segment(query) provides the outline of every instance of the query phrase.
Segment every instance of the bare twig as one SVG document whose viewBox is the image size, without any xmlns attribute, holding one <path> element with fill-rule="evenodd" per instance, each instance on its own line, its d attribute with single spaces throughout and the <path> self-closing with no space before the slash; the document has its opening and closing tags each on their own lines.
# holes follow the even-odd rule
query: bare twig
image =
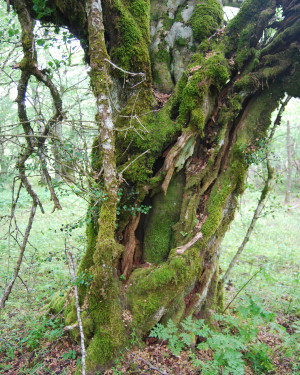
<svg viewBox="0 0 300 375">
<path fill-rule="evenodd" d="M 71 276 L 73 284 L 74 284 L 75 304 L 76 309 L 79 328 L 81 340 L 82 362 L 81 360 L 82 370 L 82 375 L 85 375 L 85 358 L 86 356 L 85 341 L 82 323 L 80 313 L 80 308 L 78 295 L 78 291 L 76 283 L 75 270 L 72 253 L 68 252 L 69 257 L 70 269 Z"/>
<path fill-rule="evenodd" d="M 128 169 L 134 162 L 144 155 L 150 151 L 151 150 L 147 150 L 138 156 L 123 169 L 119 174 L 120 175 L 122 175 L 124 171 Z"/>
<path fill-rule="evenodd" d="M 153 370 L 154 370 L 160 373 L 160 374 L 167 375 L 168 375 L 167 373 L 154 366 L 149 362 L 135 353 L 126 348 L 127 351 L 131 353 L 131 355 L 135 356 L 137 358 L 141 361 L 145 363 L 147 366 Z"/>
<path fill-rule="evenodd" d="M 22 262 L 24 254 L 28 240 L 32 226 L 34 218 L 36 211 L 37 203 L 38 202 L 34 201 L 33 202 L 30 215 L 25 233 L 21 247 L 21 249 L 15 270 L 10 282 L 8 284 L 3 293 L 2 297 L 0 301 L 0 312 L 5 306 L 5 304 L 10 295 L 11 291 L 16 279 L 18 276 Z"/>
<path fill-rule="evenodd" d="M 232 299 L 227 305 L 223 311 L 222 314 L 224 314 L 230 306 L 240 293 L 251 281 L 262 269 L 261 267 L 257 272 L 255 272 L 249 280 L 243 285 Z"/>
<path fill-rule="evenodd" d="M 110 59 L 104 58 L 104 61 L 108 62 L 110 64 L 115 68 L 119 70 L 125 74 L 123 75 L 127 74 L 133 76 L 138 76 L 142 77 L 142 80 L 140 82 L 133 86 L 131 87 L 134 87 L 142 83 L 146 78 L 146 74 L 142 72 L 135 73 L 133 72 L 127 71 L 118 66 L 109 60 Z"/>
</svg>

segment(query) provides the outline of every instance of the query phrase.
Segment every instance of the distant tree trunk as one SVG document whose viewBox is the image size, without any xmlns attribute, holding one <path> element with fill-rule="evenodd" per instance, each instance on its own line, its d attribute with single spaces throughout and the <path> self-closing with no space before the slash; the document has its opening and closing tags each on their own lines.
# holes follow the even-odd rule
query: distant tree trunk
<svg viewBox="0 0 300 375">
<path fill-rule="evenodd" d="M 290 133 L 290 121 L 287 121 L 287 134 L 286 138 L 287 152 L 287 175 L 286 186 L 285 203 L 289 203 L 290 201 L 291 196 L 292 180 L 292 156 L 293 152 L 292 141 Z"/>
<path fill-rule="evenodd" d="M 7 163 L 5 162 L 4 145 L 4 137 L 3 139 L 0 135 L 0 179 L 4 179 L 7 172 Z"/>
<path fill-rule="evenodd" d="M 272 112 L 286 93 L 295 96 L 300 96 L 299 42 L 300 28 L 299 1 L 276 0 L 246 0 L 238 14 L 224 31 L 222 27 L 222 9 L 219 0 L 187 1 L 150 1 L 136 0 L 127 2 L 122 0 L 55 1 L 48 0 L 47 5 L 51 11 L 44 15 L 36 14 L 30 0 L 12 0 L 21 19 L 24 8 L 29 9 L 32 17 L 68 27 L 81 40 L 90 68 L 91 86 L 96 99 L 99 136 L 94 142 L 92 157 L 97 194 L 91 201 L 87 231 L 87 248 L 78 272 L 92 275 L 93 281 L 88 285 L 81 286 L 79 292 L 85 336 L 88 340 L 87 357 L 87 373 L 92 374 L 107 367 L 124 347 L 132 330 L 141 337 L 147 334 L 156 323 L 171 320 L 177 323 L 186 316 L 204 317 L 209 309 L 218 309 L 222 302 L 222 289 L 219 280 L 219 246 L 234 216 L 238 196 L 243 192 L 245 176 L 253 153 L 266 136 Z M 71 300 L 65 310 L 65 323 L 71 326 L 76 320 L 76 307 Z M 283 11 L 283 19 L 275 22 L 275 12 L 280 5 Z M 271 38 L 262 38 L 272 26 L 275 30 Z M 75 329 L 72 334 L 79 339 L 79 331 Z"/>
</svg>

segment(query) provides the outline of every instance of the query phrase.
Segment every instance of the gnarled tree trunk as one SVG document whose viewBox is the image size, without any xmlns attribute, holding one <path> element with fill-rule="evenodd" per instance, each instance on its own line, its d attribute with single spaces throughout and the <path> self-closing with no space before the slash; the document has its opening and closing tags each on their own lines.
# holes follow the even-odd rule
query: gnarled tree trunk
<svg viewBox="0 0 300 375">
<path fill-rule="evenodd" d="M 80 289 L 83 325 L 88 342 L 87 355 L 87 369 L 90 374 L 111 364 L 132 330 L 143 337 L 158 322 L 165 322 L 170 318 L 177 322 L 191 314 L 196 317 L 205 316 L 208 307 L 217 309 L 221 303 L 222 291 L 219 287 L 219 246 L 234 216 L 238 195 L 242 193 L 246 171 L 260 140 L 266 136 L 271 114 L 285 94 L 299 96 L 299 70 L 300 0 L 246 0 L 238 14 L 224 30 L 222 22 L 222 7 L 218 0 L 185 1 L 111 0 L 48 0 L 47 5 L 52 11 L 39 17 L 44 21 L 66 26 L 80 39 L 91 68 L 90 75 L 92 88 L 96 98 L 100 137 L 94 143 L 92 159 L 102 201 L 91 202 L 90 214 L 93 218 L 87 229 L 88 245 L 79 270 L 93 275 L 93 283 Z M 77 319 L 74 303 L 70 302 L 65 311 L 66 324 L 71 325 Z M 29 10 L 33 20 L 37 16 L 29 0 L 18 0 Z M 276 16 L 278 8 L 282 8 L 282 16 Z"/>
</svg>

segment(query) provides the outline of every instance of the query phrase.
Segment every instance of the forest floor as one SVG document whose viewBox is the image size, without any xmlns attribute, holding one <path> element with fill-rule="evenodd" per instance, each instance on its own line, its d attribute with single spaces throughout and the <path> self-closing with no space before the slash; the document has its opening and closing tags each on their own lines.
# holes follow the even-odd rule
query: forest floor
<svg viewBox="0 0 300 375">
<path fill-rule="evenodd" d="M 66 247 L 73 252 L 78 267 L 85 246 L 84 227 L 80 218 L 73 223 L 73 217 L 85 216 L 86 205 L 71 194 L 61 191 L 62 204 L 69 209 L 50 215 L 51 208 L 46 206 L 48 214 L 38 216 L 33 229 L 32 244 L 27 250 L 22 271 L 4 311 L 0 317 L 0 373 L 13 375 L 34 374 L 73 374 L 81 358 L 80 347 L 63 332 L 63 322 L 60 317 L 50 320 L 45 319 L 43 308 L 57 290 L 63 291 L 69 288 L 71 284 L 65 251 Z M 300 317 L 299 274 L 300 254 L 299 250 L 300 200 L 296 198 L 288 205 L 271 203 L 268 207 L 268 213 L 258 221 L 255 230 L 227 284 L 225 306 L 239 293 L 230 306 L 230 316 L 237 316 L 240 307 L 248 303 L 249 299 L 257 301 L 255 306 L 261 306 L 274 314 L 274 321 L 260 325 L 254 344 L 260 349 L 258 362 L 246 360 L 244 369 L 246 374 L 300 374 L 299 355 Z M 199 363 L 212 363 L 216 352 L 210 349 L 202 350 L 185 347 L 175 356 L 165 342 L 149 338 L 141 348 L 133 337 L 129 349 L 117 364 L 105 375 L 132 374 L 172 374 L 176 375 L 201 374 Z M 222 245 L 221 267 L 225 270 L 241 242 L 251 219 L 256 200 L 257 193 L 249 193 L 244 196 L 241 202 L 239 211 Z M 12 270 L 18 251 L 1 236 L 0 243 L 0 295 L 6 279 Z M 24 228 L 30 207 L 30 201 L 24 195 L 18 215 L 20 229 Z M 0 205 L 1 212 L 9 213 L 10 195 L 5 192 L 1 194 Z M 255 274 L 255 278 L 243 289 L 243 285 Z M 44 188 L 40 188 L 40 195 L 49 196 Z M 276 199 L 279 203 L 283 201 L 283 195 L 279 194 Z M 268 354 L 269 360 L 264 357 L 264 353 Z M 0 230 L 4 234 L 4 225 Z"/>
</svg>

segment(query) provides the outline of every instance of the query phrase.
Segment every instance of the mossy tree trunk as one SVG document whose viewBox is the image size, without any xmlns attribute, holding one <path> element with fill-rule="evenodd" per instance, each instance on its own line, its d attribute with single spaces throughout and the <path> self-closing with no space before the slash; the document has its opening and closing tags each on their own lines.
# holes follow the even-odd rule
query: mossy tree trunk
<svg viewBox="0 0 300 375">
<path fill-rule="evenodd" d="M 217 310 L 223 297 L 219 285 L 219 246 L 234 216 L 238 195 L 242 193 L 247 169 L 260 140 L 267 135 L 271 114 L 285 94 L 299 96 L 299 77 L 300 0 L 245 0 L 239 13 L 225 29 L 222 24 L 222 9 L 219 0 L 184 1 L 114 0 L 77 1 L 71 0 L 48 0 L 47 5 L 52 11 L 41 17 L 42 21 L 68 27 L 81 41 L 91 68 L 90 75 L 92 88 L 96 98 L 100 137 L 94 143 L 92 159 L 98 188 L 103 195 L 102 202 L 91 202 L 93 218 L 87 229 L 88 245 L 79 270 L 93 275 L 93 282 L 79 291 L 83 322 L 88 347 L 87 367 L 90 374 L 109 365 L 123 347 L 133 329 L 140 336 L 146 335 L 157 322 L 165 322 L 170 318 L 177 322 L 191 314 L 196 317 L 205 316 L 209 308 Z M 77 318 L 74 306 L 70 302 L 65 312 L 66 324 L 73 324 Z M 31 2 L 23 0 L 33 19 L 37 17 Z M 123 69 L 114 69 L 109 60 Z M 133 75 L 123 71 L 143 74 Z"/>
</svg>

